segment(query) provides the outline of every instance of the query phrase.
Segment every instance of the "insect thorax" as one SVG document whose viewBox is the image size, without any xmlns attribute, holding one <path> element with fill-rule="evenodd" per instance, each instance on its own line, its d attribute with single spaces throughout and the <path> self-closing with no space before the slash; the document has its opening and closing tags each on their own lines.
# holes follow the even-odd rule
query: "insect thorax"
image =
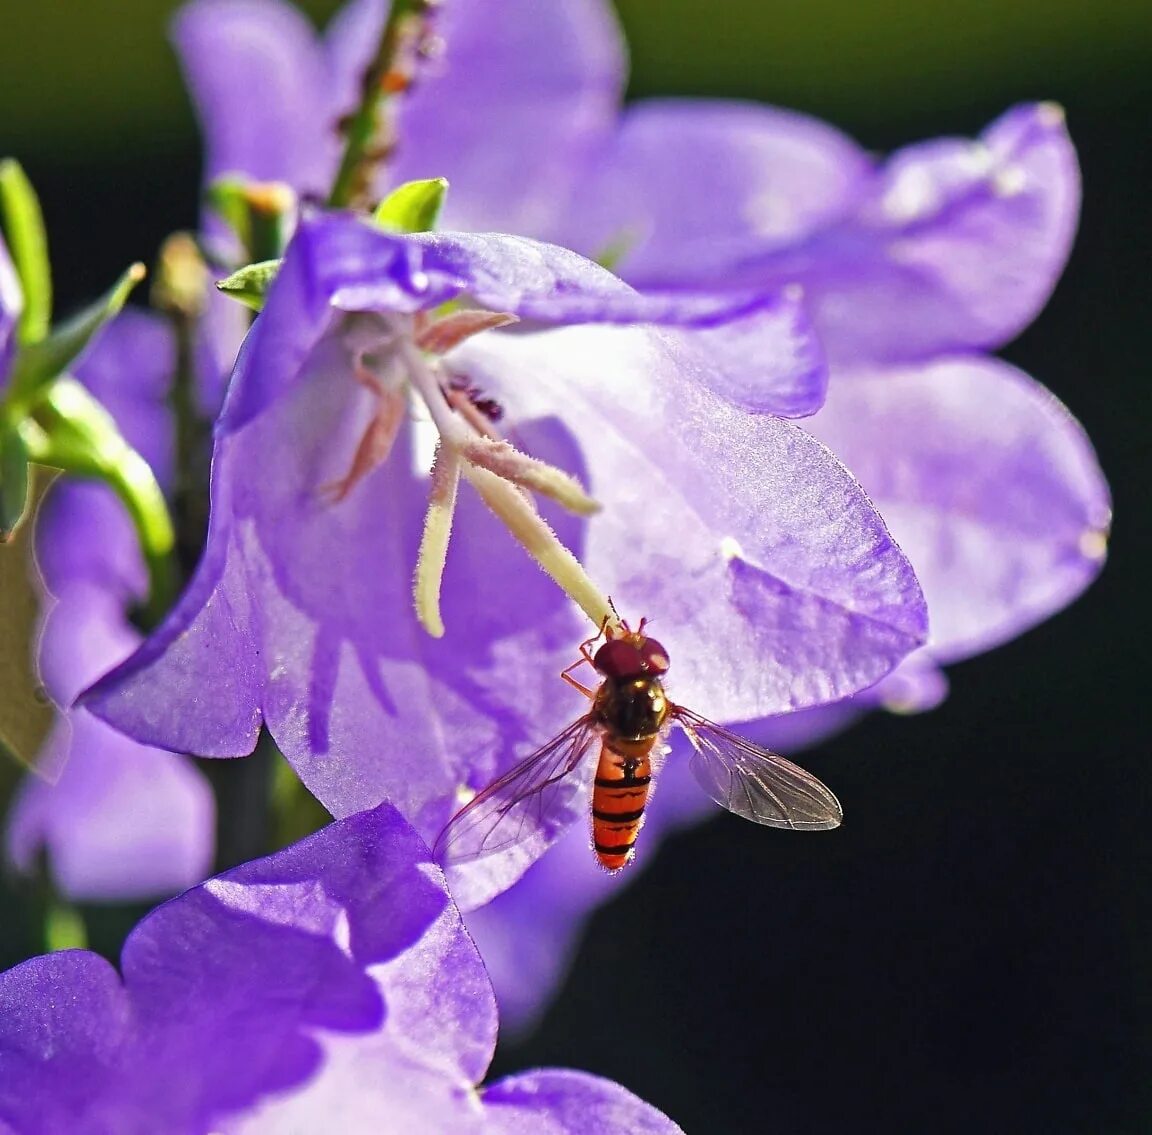
<svg viewBox="0 0 1152 1135">
<path fill-rule="evenodd" d="M 660 680 L 652 678 L 616 679 L 606 678 L 597 691 L 594 712 L 609 734 L 625 739 L 639 739 L 652 737 L 658 733 L 668 713 L 668 704 Z"/>
</svg>

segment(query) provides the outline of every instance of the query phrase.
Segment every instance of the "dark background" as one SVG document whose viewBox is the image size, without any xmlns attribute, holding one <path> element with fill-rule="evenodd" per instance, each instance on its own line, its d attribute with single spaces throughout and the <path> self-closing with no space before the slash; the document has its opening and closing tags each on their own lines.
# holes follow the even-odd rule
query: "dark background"
<svg viewBox="0 0 1152 1135">
<path fill-rule="evenodd" d="M 1084 167 L 1085 203 L 1080 237 L 1065 277 L 1046 312 L 1004 355 L 1050 386 L 1086 424 L 1114 490 L 1117 517 L 1110 561 L 1099 583 L 1074 607 L 1005 648 L 952 669 L 953 694 L 940 710 L 919 718 L 872 717 L 804 762 L 835 785 L 851 818 L 836 836 L 781 841 L 728 816 L 669 841 L 639 880 L 595 916 L 568 983 L 536 1035 L 501 1048 L 493 1074 L 539 1064 L 578 1066 L 610 1076 L 667 1111 L 690 1132 L 1144 1132 L 1152 1129 L 1152 920 L 1147 665 L 1149 530 L 1149 362 L 1152 153 L 1152 16 L 1140 3 L 810 0 L 806 4 L 749 0 L 629 0 L 621 5 L 634 56 L 633 92 L 749 96 L 827 116 L 877 150 L 940 133 L 974 133 L 1014 100 L 1048 97 L 1064 103 Z M 169 4 L 144 0 L 48 5 L 0 0 L 0 152 L 21 156 L 45 200 L 62 311 L 97 293 L 132 258 L 150 260 L 164 233 L 196 220 L 197 137 L 162 38 Z M 17 942 L 5 916 L 5 961 Z"/>
</svg>

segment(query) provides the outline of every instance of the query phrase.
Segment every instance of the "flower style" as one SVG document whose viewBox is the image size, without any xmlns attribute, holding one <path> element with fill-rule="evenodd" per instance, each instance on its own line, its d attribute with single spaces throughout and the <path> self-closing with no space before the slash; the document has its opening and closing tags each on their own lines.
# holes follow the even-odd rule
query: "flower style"
<svg viewBox="0 0 1152 1135">
<path fill-rule="evenodd" d="M 516 238 L 443 233 L 400 238 L 346 214 L 303 219 L 238 364 L 218 428 L 210 534 L 203 561 L 184 601 L 139 652 L 87 695 L 87 706 L 138 740 L 208 755 L 233 756 L 250 752 L 262 719 L 308 786 L 339 816 L 389 798 L 430 841 L 458 805 L 460 787 L 475 790 L 574 715 L 552 687 L 583 633 L 571 607 L 471 497 L 460 496 L 441 594 L 450 637 L 435 642 L 417 625 L 408 591 L 426 514 L 427 478 L 412 431 L 400 431 L 386 460 L 368 473 L 364 445 L 379 463 L 377 424 L 397 417 L 393 401 L 414 390 L 439 434 L 440 453 L 466 468 L 485 500 L 532 547 L 551 538 L 520 492 L 560 482 L 559 467 L 639 506 L 590 520 L 555 515 L 563 537 L 624 609 L 657 612 L 672 626 L 697 701 L 715 715 L 737 720 L 835 698 L 871 684 L 923 640 L 923 609 L 914 576 L 863 494 L 824 448 L 784 420 L 741 410 L 706 389 L 707 363 L 681 331 L 599 326 L 600 348 L 568 358 L 562 332 L 482 332 L 438 358 L 421 350 L 417 316 L 466 293 L 479 309 L 535 320 L 695 323 L 757 322 L 771 341 L 793 326 L 773 319 L 777 297 L 642 296 L 604 270 L 564 250 Z M 485 436 L 453 376 L 475 381 L 506 410 L 501 422 L 534 458 Z M 456 884 L 457 902 L 470 907 L 501 890 L 526 863 L 484 864 Z M 551 839 L 573 816 L 551 817 Z"/>
<path fill-rule="evenodd" d="M 152 912 L 131 933 L 123 949 L 120 973 L 99 955 L 74 949 L 31 959 L 0 976 L 0 1127 L 25 1132 L 247 1132 L 331 1129 L 353 1132 L 417 1132 L 673 1133 L 680 1129 L 665 1116 L 611 1081 L 567 1069 L 536 1069 L 478 1088 L 493 1055 L 497 1025 L 495 1002 L 484 968 L 424 844 L 389 805 L 332 824 L 299 844 L 211 879 Z"/>
<path fill-rule="evenodd" d="M 214 847 L 214 804 L 206 782 L 187 758 L 139 744 L 79 708 L 61 708 L 50 735 L 13 804 L 7 834 L 7 855 L 18 869 L 31 870 L 39 852 L 44 849 L 56 888 L 70 899 L 91 901 L 144 898 L 173 893 L 205 877 Z M 134 650 L 141 638 L 128 621 L 128 610 L 147 594 L 147 579 L 131 523 L 110 489 L 93 483 L 69 482 L 54 486 L 37 519 L 36 555 L 51 600 L 38 654 L 44 684 L 57 707 L 68 707 L 87 685 Z M 126 437 L 163 480 L 168 476 L 170 436 L 164 397 L 173 362 L 172 344 L 161 322 L 139 312 L 124 312 L 104 330 L 76 367 L 75 377 L 103 402 Z M 0 242 L 0 352 L 20 306 L 20 289 Z"/>
</svg>

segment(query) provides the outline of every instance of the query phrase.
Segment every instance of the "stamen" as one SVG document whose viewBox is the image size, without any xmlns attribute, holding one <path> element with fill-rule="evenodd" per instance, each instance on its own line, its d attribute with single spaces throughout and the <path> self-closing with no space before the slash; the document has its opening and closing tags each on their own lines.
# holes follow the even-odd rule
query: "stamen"
<svg viewBox="0 0 1152 1135">
<path fill-rule="evenodd" d="M 489 507 L 540 566 L 572 600 L 576 602 L 595 624 L 615 623 L 616 619 L 608 599 L 600 593 L 577 559 L 512 484 L 489 471 L 469 464 L 464 466 L 463 473 Z"/>
<path fill-rule="evenodd" d="M 506 441 L 494 441 L 487 437 L 475 437 L 463 446 L 461 452 L 468 461 L 510 482 L 554 499 L 576 515 L 589 516 L 601 510 L 599 503 L 587 495 L 577 480 L 555 467 L 524 454 Z"/>
<path fill-rule="evenodd" d="M 440 609 L 440 595 L 462 464 L 459 454 L 452 447 L 440 443 L 431 470 L 429 504 L 418 555 L 414 583 L 414 603 L 419 622 L 432 637 L 443 637 L 445 630 Z"/>
<path fill-rule="evenodd" d="M 453 311 L 440 318 L 417 327 L 416 340 L 417 346 L 428 353 L 440 355 L 444 354 L 469 338 L 484 331 L 509 325 L 518 321 L 518 317 L 512 314 L 472 309 Z"/>
<path fill-rule="evenodd" d="M 579 562 L 536 511 L 528 489 L 549 496 L 579 515 L 589 515 L 600 507 L 569 474 L 521 453 L 498 436 L 468 397 L 467 391 L 441 385 L 441 378 L 403 328 L 397 328 L 396 346 L 414 390 L 421 397 L 441 437 L 432 473 L 432 491 L 416 574 L 415 597 L 418 619 L 437 638 L 445 632 L 439 611 L 439 595 L 459 475 L 466 477 L 490 509 L 550 577 L 597 625 L 618 623 L 608 599 L 600 593 Z"/>
</svg>

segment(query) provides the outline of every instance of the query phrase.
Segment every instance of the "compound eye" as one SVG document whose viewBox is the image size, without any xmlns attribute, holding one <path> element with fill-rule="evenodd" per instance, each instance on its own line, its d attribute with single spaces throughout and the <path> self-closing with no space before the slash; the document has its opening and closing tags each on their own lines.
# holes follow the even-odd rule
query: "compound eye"
<svg viewBox="0 0 1152 1135">
<path fill-rule="evenodd" d="M 644 666 L 644 672 L 651 675 L 661 676 L 668 672 L 670 661 L 667 651 L 658 641 L 649 638 L 643 640 L 638 649 L 641 660 Z"/>
<path fill-rule="evenodd" d="M 642 677 L 646 672 L 646 666 L 640 650 L 633 643 L 620 639 L 607 641 L 597 650 L 593 660 L 594 667 L 608 678 L 623 679 Z"/>
</svg>

